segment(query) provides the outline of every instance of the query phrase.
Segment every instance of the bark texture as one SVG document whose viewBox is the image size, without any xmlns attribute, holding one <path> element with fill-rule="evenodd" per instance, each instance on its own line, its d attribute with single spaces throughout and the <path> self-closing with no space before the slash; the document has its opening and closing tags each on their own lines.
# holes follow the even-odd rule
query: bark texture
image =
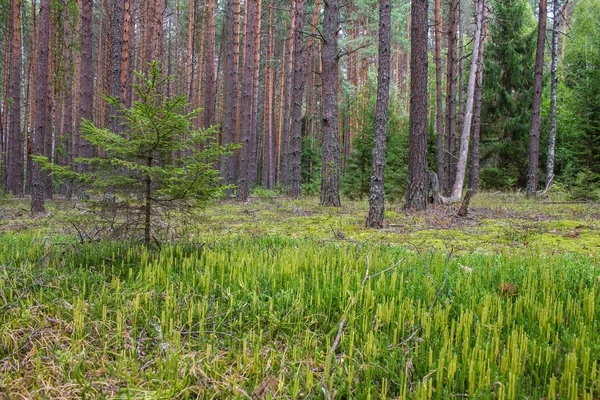
<svg viewBox="0 0 600 400">
<path fill-rule="evenodd" d="M 537 191 L 538 181 L 539 140 L 541 121 L 541 117 L 540 113 L 543 81 L 544 53 L 545 47 L 544 47 L 546 32 L 547 4 L 547 0 L 539 0 L 539 13 L 537 42 L 535 66 L 534 87 L 529 148 L 529 166 L 528 170 L 527 197 L 535 197 Z"/>
<path fill-rule="evenodd" d="M 374 140 L 372 154 L 372 166 L 370 182 L 369 211 L 366 223 L 366 227 L 378 228 L 382 228 L 384 219 L 384 204 L 385 198 L 384 177 L 386 161 L 386 148 L 388 113 L 390 74 L 391 36 L 391 0 L 380 0 L 379 25 L 379 55 L 378 76 L 377 97 L 374 132 Z"/>
<path fill-rule="evenodd" d="M 446 192 L 452 187 L 456 163 L 455 159 L 456 137 L 456 106 L 457 84 L 457 68 L 458 64 L 457 55 L 457 16 L 458 0 L 450 0 L 448 12 L 448 36 L 447 40 L 448 44 L 447 63 L 446 118 L 445 137 L 445 148 L 444 152 L 445 158 L 444 174 L 439 177 L 442 192 Z"/>
<path fill-rule="evenodd" d="M 292 197 L 297 198 L 301 198 L 301 142 L 302 120 L 302 109 L 305 75 L 304 70 L 303 47 L 302 39 L 303 35 L 303 20 L 304 0 L 296 0 L 294 33 L 293 37 L 294 47 L 294 57 L 293 64 L 294 68 L 293 79 L 293 89 L 291 115 L 290 148 L 288 160 L 288 194 Z"/>
<path fill-rule="evenodd" d="M 235 17 L 235 0 L 227 0 L 226 19 L 227 26 L 226 37 L 225 74 L 225 116 L 223 124 L 223 134 L 222 136 L 224 145 L 235 143 L 236 135 L 237 99 L 237 73 L 235 59 Z M 235 180 L 234 159 L 234 155 L 226 155 L 222 157 L 221 166 L 221 175 L 225 185 L 233 184 Z"/>
<path fill-rule="evenodd" d="M 249 160 L 250 154 L 250 139 L 252 124 L 253 77 L 254 37 L 255 33 L 255 16 L 257 4 L 257 0 L 247 0 L 246 27 L 246 31 L 244 47 L 244 56 L 241 87 L 241 112 L 240 131 L 242 147 L 240 153 L 240 177 L 237 197 L 239 201 L 245 201 L 249 200 L 250 180 Z"/>
<path fill-rule="evenodd" d="M 339 6 L 339 0 L 324 0 L 323 40 L 322 61 L 323 68 L 322 75 L 322 129 L 323 135 L 320 204 L 324 206 L 330 206 L 337 207 L 341 206 L 339 190 L 340 186 L 340 149 L 338 127 L 338 81 L 339 75 L 338 54 Z"/>
<path fill-rule="evenodd" d="M 553 0 L 553 22 L 551 50 L 551 76 L 550 113 L 550 127 L 548 143 L 548 152 L 546 170 L 546 186 L 549 187 L 553 181 L 554 175 L 555 148 L 557 128 L 556 119 L 557 96 L 558 76 L 557 72 L 558 54 L 558 45 L 560 24 L 560 20 L 562 13 L 562 7 L 559 6 L 560 0 Z"/>
<path fill-rule="evenodd" d="M 12 32 L 11 51 L 12 55 L 9 87 L 11 101 L 9 113 L 8 146 L 7 181 L 7 189 L 13 192 L 14 195 L 23 196 L 23 181 L 22 172 L 23 168 L 22 151 L 21 126 L 21 90 L 20 86 L 21 80 L 21 30 L 20 7 L 20 0 L 12 0 Z"/>
<path fill-rule="evenodd" d="M 410 69 L 411 73 L 410 94 L 410 107 L 409 122 L 410 126 L 409 149 L 409 162 L 405 208 L 411 210 L 425 210 L 427 205 L 427 71 L 428 67 L 427 38 L 428 25 L 427 20 L 428 0 L 412 0 L 411 15 L 411 52 Z"/>
</svg>

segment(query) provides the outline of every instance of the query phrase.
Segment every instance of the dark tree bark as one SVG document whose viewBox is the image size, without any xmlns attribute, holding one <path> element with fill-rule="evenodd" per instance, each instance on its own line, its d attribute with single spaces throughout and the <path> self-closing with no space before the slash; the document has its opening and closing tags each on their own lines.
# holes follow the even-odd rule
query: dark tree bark
<svg viewBox="0 0 600 400">
<path fill-rule="evenodd" d="M 534 90 L 532 111 L 530 137 L 529 152 L 529 166 L 528 170 L 527 197 L 535 197 L 537 191 L 538 181 L 539 140 L 541 120 L 540 112 L 542 92 L 545 42 L 546 30 L 547 6 L 547 0 L 539 0 L 539 14 L 537 43 L 534 82 Z"/>
<path fill-rule="evenodd" d="M 483 74 L 483 59 L 485 40 L 486 5 L 484 0 L 482 0 L 482 4 L 484 15 L 482 22 L 482 35 L 478 53 L 478 65 L 475 84 L 473 115 L 473 122 L 471 132 L 471 141 L 472 145 L 471 150 L 471 157 L 469 173 L 469 190 L 473 195 L 477 193 L 479 189 L 480 155 L 480 143 L 481 121 L 482 94 Z"/>
<path fill-rule="evenodd" d="M 441 191 L 446 192 L 452 187 L 455 174 L 455 169 L 456 163 L 455 159 L 456 141 L 456 106 L 457 84 L 457 68 L 458 64 L 457 55 L 457 16 L 458 0 L 450 0 L 448 14 L 448 42 L 447 65 L 446 116 L 445 139 L 445 153 L 444 169 L 445 173 L 439 177 L 440 181 Z"/>
<path fill-rule="evenodd" d="M 246 27 L 243 68 L 242 72 L 241 103 L 241 112 L 240 131 L 242 147 L 240 153 L 240 177 L 237 197 L 239 201 L 247 201 L 249 197 L 250 183 L 250 140 L 252 124 L 253 77 L 254 40 L 255 30 L 255 26 L 256 0 L 247 0 Z"/>
<path fill-rule="evenodd" d="M 78 114 L 76 122 L 76 129 L 78 133 L 79 141 L 79 155 L 83 157 L 88 157 L 92 156 L 93 150 L 91 145 L 83 136 L 81 132 L 81 123 L 83 119 L 92 120 L 93 110 L 93 85 L 94 81 L 93 76 L 92 41 L 92 22 L 93 0 L 82 1 L 80 13 L 81 23 L 81 51 Z"/>
<path fill-rule="evenodd" d="M 288 184 L 288 169 L 291 125 L 292 93 L 294 65 L 294 35 L 296 10 L 296 0 L 292 0 L 289 35 L 287 54 L 287 66 L 282 65 L 282 69 L 285 69 L 285 76 L 284 109 L 284 114 L 282 146 L 281 169 L 280 173 L 281 181 L 284 185 Z"/>
<path fill-rule="evenodd" d="M 23 167 L 23 160 L 21 130 L 21 97 L 20 93 L 21 77 L 21 31 L 20 8 L 20 0 L 12 0 L 12 19 L 11 66 L 9 88 L 11 101 L 9 113 L 8 145 L 7 182 L 7 188 L 18 196 L 23 196 L 23 179 L 22 175 Z"/>
<path fill-rule="evenodd" d="M 301 198 L 301 142 L 302 120 L 302 107 L 305 75 L 304 70 L 303 47 L 302 39 L 303 35 L 303 22 L 304 0 L 296 0 L 295 15 L 295 22 L 293 39 L 294 43 L 294 57 L 293 64 L 294 68 L 293 79 L 293 89 L 291 112 L 290 148 L 288 160 L 288 194 L 292 197 L 297 198 Z"/>
<path fill-rule="evenodd" d="M 111 9 L 110 52 L 110 96 L 119 98 L 121 95 L 121 76 L 124 22 L 124 16 L 125 0 L 113 0 Z M 116 107 L 109 105 L 108 126 L 112 132 L 120 132 L 120 125 Z M 120 99 L 122 104 L 123 99 Z"/>
<path fill-rule="evenodd" d="M 216 93 L 215 78 L 215 10 L 215 0 L 208 0 L 207 15 L 207 27 L 205 59 L 205 68 L 204 72 L 205 78 L 205 89 L 204 120 L 203 124 L 204 128 L 208 128 L 214 124 L 215 100 Z"/>
<path fill-rule="evenodd" d="M 50 0 L 41 0 L 38 24 L 38 54 L 36 88 L 36 106 L 35 129 L 34 133 L 32 155 L 44 155 L 44 146 L 45 138 L 51 135 L 51 126 L 48 113 L 48 101 L 49 97 L 48 92 L 48 70 L 50 30 Z M 44 183 L 40 164 L 34 162 L 32 165 L 32 192 L 31 209 L 33 214 L 37 214 L 45 212 Z"/>
<path fill-rule="evenodd" d="M 134 32 L 134 27 L 132 15 L 132 0 L 124 0 L 123 17 L 122 52 L 120 62 L 121 62 L 120 71 L 120 97 L 121 103 L 127 107 L 131 104 L 128 100 L 130 96 L 131 90 L 129 86 L 129 73 L 128 75 L 129 65 L 133 63 L 132 55 L 133 57 L 132 44 L 133 44 L 132 35 Z"/>
<path fill-rule="evenodd" d="M 443 179 L 444 173 L 444 151 L 443 110 L 442 77 L 442 57 L 441 53 L 442 43 L 442 27 L 441 4 L 441 0 L 435 0 L 434 4 L 435 34 L 435 53 L 436 75 L 436 122 L 437 144 L 437 176 Z"/>
<path fill-rule="evenodd" d="M 338 78 L 339 74 L 338 57 L 338 40 L 337 36 L 339 28 L 339 0 L 324 0 L 323 40 L 322 61 L 323 68 L 322 75 L 322 129 L 323 133 L 321 181 L 320 204 L 324 206 L 332 206 L 337 207 L 341 206 L 339 190 L 340 184 L 340 149 L 338 127 Z"/>
<path fill-rule="evenodd" d="M 556 118 L 557 96 L 558 76 L 557 72 L 558 54 L 558 47 L 560 20 L 564 6 L 562 7 L 559 6 L 560 0 L 553 0 L 553 22 L 551 50 L 551 83 L 550 106 L 550 127 L 548 143 L 548 151 L 546 171 L 546 186 L 549 187 L 553 181 L 554 175 L 555 148 L 556 138 Z"/>
<path fill-rule="evenodd" d="M 372 169 L 370 182 L 369 213 L 366 222 L 366 227 L 378 228 L 382 228 L 384 219 L 384 202 L 385 198 L 384 181 L 384 176 L 386 161 L 386 147 L 390 74 L 391 32 L 391 0 L 380 0 L 379 39 L 379 54 L 378 77 L 377 97 L 374 132 L 374 144 L 372 152 Z"/>
<path fill-rule="evenodd" d="M 428 0 L 412 0 L 411 15 L 411 54 L 410 69 L 411 75 L 410 92 L 410 112 L 409 121 L 410 127 L 409 150 L 409 163 L 405 209 L 424 210 L 427 205 L 427 78 L 428 61 L 427 46 L 428 26 L 427 22 Z"/>
<path fill-rule="evenodd" d="M 255 185 L 257 181 L 258 163 L 258 136 L 257 132 L 258 126 L 259 83 L 260 61 L 261 17 L 262 0 L 257 0 L 257 10 L 255 14 L 255 32 L 254 40 L 253 73 L 253 78 L 252 83 L 253 87 L 252 110 L 252 120 L 250 142 L 250 160 L 249 164 L 250 176 L 250 183 L 251 187 Z"/>
<path fill-rule="evenodd" d="M 223 145 L 235 143 L 236 135 L 237 95 L 237 82 L 238 74 L 236 69 L 234 60 L 235 54 L 234 50 L 235 38 L 235 0 L 227 0 L 226 19 L 227 26 L 226 39 L 225 74 L 225 116 L 223 124 Z M 226 155 L 222 157 L 221 166 L 221 175 L 225 185 L 233 184 L 235 180 L 234 159 L 234 155 Z"/>
<path fill-rule="evenodd" d="M 73 166 L 73 138 L 73 89 L 72 80 L 73 82 L 72 65 L 71 34 L 69 26 L 70 22 L 70 16 L 68 7 L 65 7 L 65 12 L 63 24 L 63 28 L 65 43 L 65 73 L 66 89 L 63 124 L 63 136 L 66 137 L 66 150 L 67 154 L 66 161 L 67 165 Z M 70 183 L 66 185 L 66 196 L 69 200 L 72 195 L 72 186 Z"/>
</svg>

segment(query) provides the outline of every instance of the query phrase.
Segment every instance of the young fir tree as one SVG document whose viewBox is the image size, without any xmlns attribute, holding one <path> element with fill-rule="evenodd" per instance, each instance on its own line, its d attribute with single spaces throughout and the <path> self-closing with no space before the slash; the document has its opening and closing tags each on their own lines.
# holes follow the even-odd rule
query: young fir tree
<svg viewBox="0 0 600 400">
<path fill-rule="evenodd" d="M 144 244 L 149 248 L 153 235 L 153 224 L 158 213 L 166 209 L 200 207 L 221 194 L 224 187 L 218 185 L 220 173 L 213 169 L 213 163 L 232 147 L 218 146 L 213 139 L 215 131 L 211 128 L 201 131 L 190 130 L 200 110 L 186 111 L 188 104 L 183 96 L 169 98 L 162 94 L 169 78 L 164 78 L 157 63 L 152 62 L 146 74 L 137 74 L 141 84 L 133 86 L 139 100 L 129 108 L 122 108 L 118 99 L 108 98 L 109 103 L 118 109 L 118 115 L 122 115 L 122 129 L 120 134 L 96 126 L 86 119 L 81 125 L 86 140 L 101 150 L 102 157 L 78 158 L 76 162 L 87 166 L 82 172 L 50 163 L 46 157 L 33 157 L 41 166 L 51 171 L 58 179 L 79 181 L 95 198 L 94 204 L 102 208 L 135 214 L 136 226 L 142 227 Z M 108 193 L 118 201 L 113 202 L 101 201 L 102 195 Z"/>
</svg>

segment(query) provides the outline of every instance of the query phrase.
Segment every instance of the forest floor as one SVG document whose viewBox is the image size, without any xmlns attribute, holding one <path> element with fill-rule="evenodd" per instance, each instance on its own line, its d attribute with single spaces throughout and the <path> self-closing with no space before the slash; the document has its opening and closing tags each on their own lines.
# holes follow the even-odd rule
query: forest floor
<svg viewBox="0 0 600 400">
<path fill-rule="evenodd" d="M 190 214 L 159 221 L 162 245 L 151 252 L 141 246 L 113 241 L 79 243 L 78 228 L 73 225 L 74 203 L 58 200 L 49 202 L 47 215 L 31 218 L 25 200 L 3 199 L 0 205 L 0 398 L 109 398 L 154 399 L 189 398 L 316 399 L 356 398 L 443 399 L 461 397 L 498 399 L 553 398 L 594 400 L 600 397 L 600 232 L 600 204 L 569 202 L 559 195 L 533 201 L 516 194 L 483 193 L 474 198 L 467 218 L 456 217 L 458 205 L 434 207 L 423 213 L 408 213 L 395 203 L 388 207 L 384 230 L 364 229 L 367 201 L 346 201 L 340 209 L 321 208 L 314 196 L 294 201 L 259 191 L 246 205 L 225 199 L 189 218 Z"/>
<path fill-rule="evenodd" d="M 467 217 L 457 217 L 459 204 L 431 207 L 425 212 L 405 212 L 400 204 L 387 205 L 384 230 L 366 229 L 364 225 L 368 211 L 368 201 L 344 201 L 341 208 L 320 207 L 318 197 L 309 197 L 299 200 L 273 195 L 267 195 L 253 196 L 249 202 L 242 204 L 234 200 L 223 200 L 195 214 L 193 219 L 182 218 L 174 221 L 162 221 L 165 231 L 172 230 L 174 239 L 216 240 L 241 236 L 284 236 L 292 238 L 307 238 L 328 241 L 344 241 L 349 243 L 398 244 L 413 247 L 442 250 L 451 248 L 456 252 L 474 252 L 493 254 L 505 251 L 539 251 L 545 253 L 571 253 L 600 255 L 600 203 L 568 201 L 563 195 L 558 194 L 547 198 L 531 200 L 522 195 L 513 193 L 483 193 L 473 198 Z M 34 231 L 60 235 L 74 233 L 71 224 L 64 224 L 64 217 L 73 212 L 73 203 L 60 200 L 48 203 L 48 214 L 41 218 L 29 218 L 27 201 L 5 200 L 0 206 L 0 233 Z"/>
</svg>

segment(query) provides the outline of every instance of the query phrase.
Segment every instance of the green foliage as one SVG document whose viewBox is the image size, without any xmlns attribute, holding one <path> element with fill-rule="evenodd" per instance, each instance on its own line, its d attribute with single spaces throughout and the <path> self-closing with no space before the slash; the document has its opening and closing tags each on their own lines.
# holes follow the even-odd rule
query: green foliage
<svg viewBox="0 0 600 400">
<path fill-rule="evenodd" d="M 0 235 L 0 290 L 3 302 L 0 317 L 0 371 L 0 391 L 8 398 L 62 397 L 67 398 L 239 398 L 266 392 L 274 398 L 323 398 L 324 391 L 346 398 L 450 399 L 454 397 L 522 399 L 598 397 L 600 338 L 596 333 L 600 320 L 597 257 L 564 255 L 541 256 L 532 250 L 524 255 L 485 256 L 475 253 L 447 259 L 445 253 L 422 250 L 423 254 L 390 245 L 334 243 L 284 236 L 220 239 L 199 244 L 165 246 L 157 252 L 113 242 L 72 247 L 61 236 L 53 239 L 29 235 Z M 342 320 L 346 321 L 335 353 L 330 350 Z"/>
<path fill-rule="evenodd" d="M 520 172 L 513 166 L 509 166 L 502 169 L 491 167 L 482 169 L 480 175 L 481 186 L 485 189 L 504 189 L 514 187 L 518 181 Z"/>
<path fill-rule="evenodd" d="M 376 96 L 369 96 L 366 104 L 358 118 L 361 122 L 362 130 L 354 137 L 352 149 L 350 156 L 347 160 L 342 179 L 342 192 L 351 199 L 361 199 L 368 195 L 370 187 L 370 179 L 372 158 L 373 138 Z M 408 122 L 400 113 L 395 111 L 400 108 L 398 100 L 392 95 L 389 108 L 386 155 L 385 184 L 385 191 L 387 199 L 391 201 L 398 200 L 403 194 L 406 182 L 408 159 Z"/>
<path fill-rule="evenodd" d="M 519 171 L 518 183 L 522 185 L 526 182 L 526 170 L 532 97 L 533 73 L 535 50 L 535 24 L 531 7 L 526 0 L 499 0 L 491 2 L 492 17 L 489 24 L 490 38 L 485 47 L 484 62 L 481 146 L 482 168 L 491 167 Z"/>
<path fill-rule="evenodd" d="M 600 180 L 600 5 L 597 1 L 581 0 L 577 5 L 571 23 L 564 58 L 564 84 L 559 87 L 558 99 L 559 133 L 557 147 L 561 150 L 557 165 L 565 184 L 573 189 L 573 197 L 594 199 L 598 197 L 597 191 Z"/>
<path fill-rule="evenodd" d="M 117 108 L 122 120 L 123 131 L 119 134 L 97 126 L 87 120 L 83 122 L 82 129 L 86 140 L 100 150 L 98 156 L 76 159 L 77 167 L 61 166 L 51 163 L 44 157 L 33 157 L 35 161 L 41 163 L 44 169 L 51 170 L 54 177 L 64 181 L 75 181 L 95 199 L 107 194 L 117 202 L 92 201 L 97 208 L 113 210 L 118 207 L 128 213 L 137 209 L 141 219 L 148 212 L 154 214 L 163 209 L 202 207 L 222 194 L 223 187 L 219 186 L 219 174 L 213 167 L 215 161 L 229 149 L 219 146 L 214 139 L 215 129 L 211 128 L 203 131 L 192 131 L 192 122 L 200 110 L 186 112 L 188 105 L 183 96 L 169 98 L 162 94 L 168 78 L 163 77 L 157 63 L 152 63 L 146 75 L 136 74 L 141 83 L 133 86 L 138 98 L 130 108 L 122 109 L 118 99 L 106 99 L 109 103 Z"/>
</svg>

